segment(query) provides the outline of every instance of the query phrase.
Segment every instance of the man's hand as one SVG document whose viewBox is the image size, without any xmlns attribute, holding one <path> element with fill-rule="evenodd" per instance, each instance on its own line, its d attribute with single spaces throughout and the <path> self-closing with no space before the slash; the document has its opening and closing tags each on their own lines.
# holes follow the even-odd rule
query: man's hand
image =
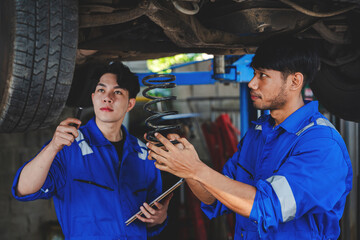
<svg viewBox="0 0 360 240">
<path fill-rule="evenodd" d="M 68 124 L 72 123 L 80 127 L 81 122 L 80 120 L 73 118 L 67 118 L 58 125 L 51 141 L 48 146 L 49 147 L 56 152 L 59 152 L 66 144 L 66 146 L 70 146 L 78 135 L 77 128 Z"/>
<path fill-rule="evenodd" d="M 145 217 L 139 216 L 141 215 L 136 215 L 137 218 L 141 221 L 147 223 L 147 227 L 152 227 L 156 225 L 161 224 L 166 220 L 167 216 L 167 212 L 169 204 L 170 201 L 173 195 L 174 194 L 170 194 L 169 196 L 165 198 L 163 203 L 154 202 L 156 203 L 154 203 L 157 209 L 150 207 L 150 205 L 146 203 L 143 204 L 140 208 Z"/>
<path fill-rule="evenodd" d="M 69 125 L 71 122 L 79 126 L 82 122 L 80 120 L 73 118 L 68 118 L 60 123 L 56 130 L 52 139 L 50 143 L 42 149 L 40 153 L 31 161 L 27 163 L 21 172 L 16 190 L 16 196 L 23 196 L 37 192 L 43 185 L 45 181 L 52 163 L 56 155 L 65 145 L 70 146 L 74 140 L 78 135 L 77 128 Z"/>
<path fill-rule="evenodd" d="M 200 200 L 207 204 L 211 204 L 217 199 L 230 209 L 239 214 L 246 217 L 249 217 L 254 201 L 256 193 L 256 189 L 255 187 L 229 178 L 205 165 L 199 158 L 195 149 L 185 138 L 178 138 L 177 140 L 185 147 L 182 149 L 174 145 L 162 135 L 157 133 L 155 136 L 163 144 L 165 148 L 156 147 L 154 143 L 148 142 L 147 145 L 149 149 L 149 159 L 153 159 L 156 160 L 155 165 L 158 169 L 168 172 L 185 179 L 193 192 Z"/>
<path fill-rule="evenodd" d="M 179 135 L 174 133 L 171 133 L 167 135 L 167 138 L 171 141 L 177 140 L 181 137 Z M 182 150 L 184 149 L 184 145 L 180 143 L 178 143 L 174 145 L 179 149 Z M 153 142 L 147 139 L 147 135 L 145 132 L 144 137 L 144 139 L 149 142 L 155 145 L 159 143 L 157 142 Z M 155 160 L 157 159 L 153 159 L 150 155 L 148 155 L 148 159 L 151 160 Z M 165 146 L 161 146 L 160 148 L 164 150 L 166 150 Z"/>
<path fill-rule="evenodd" d="M 176 135 L 169 136 L 169 139 L 174 138 L 180 142 L 180 144 L 174 145 L 167 139 L 159 133 L 154 134 L 160 142 L 165 146 L 163 147 L 156 147 L 154 143 L 150 142 L 147 143 L 147 147 L 149 148 L 149 159 L 156 159 L 155 166 L 162 171 L 166 171 L 175 175 L 182 178 L 193 178 L 198 167 L 205 165 L 201 162 L 195 149 L 185 138 L 181 138 Z"/>
</svg>

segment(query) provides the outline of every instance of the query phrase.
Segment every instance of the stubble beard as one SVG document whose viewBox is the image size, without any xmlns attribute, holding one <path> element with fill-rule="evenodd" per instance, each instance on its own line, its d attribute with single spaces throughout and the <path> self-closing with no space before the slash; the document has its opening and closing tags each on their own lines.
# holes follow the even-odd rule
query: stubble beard
<svg viewBox="0 0 360 240">
<path fill-rule="evenodd" d="M 254 108 L 255 108 L 258 110 L 276 110 L 281 108 L 286 104 L 287 100 L 288 93 L 285 90 L 285 84 L 283 84 L 279 91 L 278 95 L 276 95 L 272 100 L 271 99 L 269 104 L 266 104 L 259 106 L 254 102 L 253 103 Z"/>
</svg>

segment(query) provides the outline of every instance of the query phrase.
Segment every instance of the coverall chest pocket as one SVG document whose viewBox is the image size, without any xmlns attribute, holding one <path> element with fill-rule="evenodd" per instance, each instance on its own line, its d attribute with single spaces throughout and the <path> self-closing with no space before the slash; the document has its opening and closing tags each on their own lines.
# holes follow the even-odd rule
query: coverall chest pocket
<svg viewBox="0 0 360 240">
<path fill-rule="evenodd" d="M 147 196 L 148 188 L 147 184 L 143 181 L 136 180 L 134 181 L 126 182 L 125 184 L 129 193 L 130 193 L 133 198 L 139 201 L 146 201 Z"/>
<path fill-rule="evenodd" d="M 71 179 L 69 179 L 68 184 L 71 184 L 71 194 L 69 197 L 69 206 L 71 214 L 69 226 L 72 237 L 83 236 L 85 230 L 88 236 L 104 236 L 111 232 L 118 232 L 116 222 L 119 217 L 117 210 L 119 202 L 116 198 L 116 186 L 109 181 L 109 179 L 103 178 L 101 179 L 96 176 L 84 173 L 86 174 L 79 174 L 73 175 Z"/>
<path fill-rule="evenodd" d="M 76 182 L 87 184 L 90 184 L 92 186 L 104 189 L 110 191 L 114 191 L 114 189 L 110 187 L 96 182 L 96 179 L 95 181 L 87 179 L 76 178 L 72 179 Z"/>
<path fill-rule="evenodd" d="M 73 175 L 70 183 L 72 203 L 74 205 L 80 209 L 83 209 L 84 211 L 91 212 L 93 211 L 94 206 L 107 204 L 111 207 L 115 194 L 116 190 L 116 186 L 102 178 L 98 178 L 89 174 L 83 174 L 79 174 Z"/>
<path fill-rule="evenodd" d="M 249 167 L 247 167 L 239 163 L 237 163 L 236 178 L 236 180 L 250 185 L 254 185 L 254 181 L 255 179 L 254 175 Z"/>
</svg>

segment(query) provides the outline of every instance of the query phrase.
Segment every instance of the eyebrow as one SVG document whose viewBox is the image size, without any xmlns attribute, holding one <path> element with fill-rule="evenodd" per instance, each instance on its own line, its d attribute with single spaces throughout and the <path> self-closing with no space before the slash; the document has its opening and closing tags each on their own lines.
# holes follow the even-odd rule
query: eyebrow
<svg viewBox="0 0 360 240">
<path fill-rule="evenodd" d="M 107 85 L 102 83 L 98 83 L 97 86 L 99 86 L 106 87 Z M 122 88 L 118 85 L 113 88 L 115 89 L 124 89 Z"/>
</svg>

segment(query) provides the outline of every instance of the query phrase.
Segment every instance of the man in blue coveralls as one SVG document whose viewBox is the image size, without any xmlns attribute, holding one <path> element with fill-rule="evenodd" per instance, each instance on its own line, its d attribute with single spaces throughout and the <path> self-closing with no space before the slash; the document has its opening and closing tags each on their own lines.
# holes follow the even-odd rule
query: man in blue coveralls
<svg viewBox="0 0 360 240">
<path fill-rule="evenodd" d="M 162 204 L 155 202 L 156 208 L 152 208 L 146 203 L 156 198 L 162 192 L 162 185 L 160 172 L 152 162 L 146 160 L 147 156 L 147 150 L 145 144 L 130 134 L 122 124 L 125 116 L 134 106 L 136 101 L 136 96 L 140 89 L 137 77 L 125 66 L 119 62 L 113 62 L 96 68 L 94 80 L 96 85 L 92 98 L 95 115 L 88 123 L 78 129 L 70 124 L 81 125 L 80 119 L 69 118 L 61 122 L 57 128 L 51 141 L 30 161 L 24 164 L 18 171 L 13 184 L 12 192 L 16 199 L 23 201 L 53 198 L 57 216 L 66 239 L 81 240 L 144 239 L 157 234 L 166 226 L 167 210 L 170 198 L 166 199 Z M 136 221 L 125 227 L 125 221 L 140 210 L 144 213 L 143 217 L 137 217 L 142 221 Z"/>
<path fill-rule="evenodd" d="M 150 153 L 148 158 L 157 160 L 156 167 L 186 179 L 193 192 L 202 202 L 202 208 L 208 217 L 212 218 L 232 211 L 236 213 L 235 239 L 337 239 L 340 234 L 339 221 L 343 213 L 346 197 L 352 188 L 352 167 L 344 141 L 332 124 L 318 111 L 318 102 L 304 102 L 301 91 L 306 82 L 312 80 L 320 66 L 319 58 L 313 49 L 304 42 L 296 39 L 272 39 L 258 48 L 251 64 L 254 70 L 254 76 L 248 85 L 254 107 L 263 110 L 270 110 L 270 115 L 264 115 L 254 122 L 238 146 L 238 150 L 226 163 L 221 174 L 206 166 L 199 158 L 194 148 L 187 140 L 176 135 L 167 136 L 171 140 L 176 139 L 181 143 L 175 146 L 159 133 L 155 135 L 165 145 L 166 151 L 149 142 Z"/>
</svg>

